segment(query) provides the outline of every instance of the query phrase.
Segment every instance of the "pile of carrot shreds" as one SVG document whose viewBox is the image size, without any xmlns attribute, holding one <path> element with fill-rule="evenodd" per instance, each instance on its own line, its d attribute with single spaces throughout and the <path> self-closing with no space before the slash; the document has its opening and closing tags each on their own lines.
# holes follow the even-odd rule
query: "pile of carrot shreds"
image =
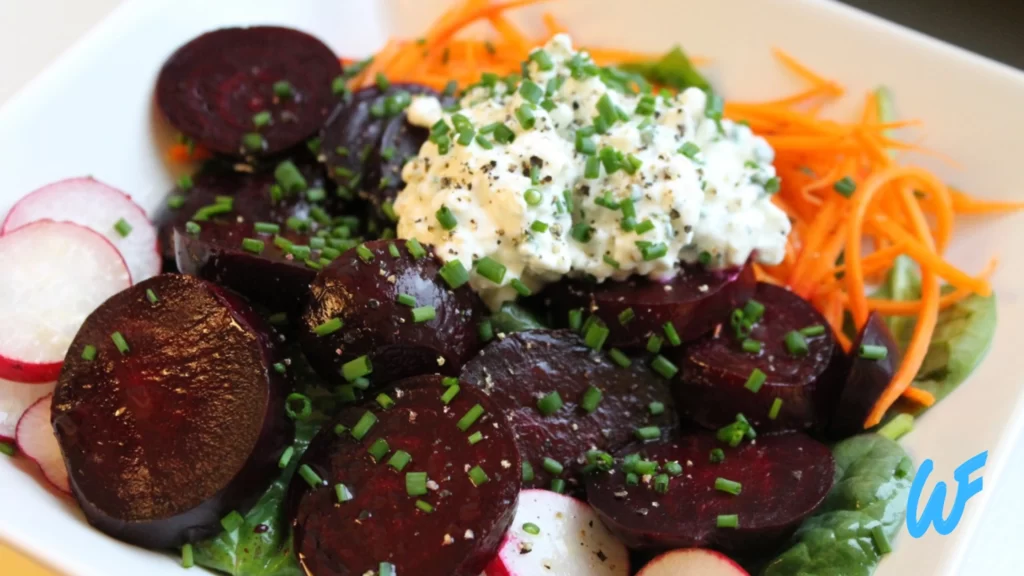
<svg viewBox="0 0 1024 576">
<path fill-rule="evenodd" d="M 900 368 L 864 425 L 875 426 L 900 396 L 926 406 L 936 401 L 930 393 L 911 386 L 929 347 L 940 310 L 973 294 L 990 295 L 989 275 L 994 271 L 995 261 L 973 276 L 947 262 L 942 256 L 951 239 L 956 215 L 1002 213 L 1024 208 L 1024 203 L 981 201 L 951 188 L 923 168 L 899 165 L 892 156 L 899 151 L 927 151 L 891 137 L 892 131 L 919 123 L 889 119 L 889 94 L 883 89 L 867 94 L 861 117 L 845 123 L 822 118 L 823 106 L 844 96 L 844 88 L 812 71 L 779 49 L 775 54 L 783 66 L 810 85 L 806 90 L 785 98 L 763 102 L 726 102 L 726 117 L 746 122 L 774 147 L 782 189 L 772 199 L 794 222 L 784 260 L 778 266 L 756 266 L 759 280 L 784 285 L 808 300 L 826 317 L 846 350 L 851 344 L 842 327 L 847 311 L 858 329 L 864 325 L 870 312 L 917 317 L 915 327 Z M 567 30 L 549 12 L 543 15 L 546 37 L 529 37 L 505 16 L 508 11 L 545 0 L 463 0 L 441 16 L 421 39 L 390 40 L 349 83 L 352 90 L 372 84 L 380 73 L 393 82 L 414 82 L 442 89 L 453 79 L 462 87 L 476 82 L 485 71 L 502 76 L 517 72 L 532 48 Z M 867 297 L 868 285 L 882 281 L 899 254 L 911 257 L 921 269 L 922 298 L 910 301 L 881 300 Z M 586 46 L 586 50 L 600 66 L 658 59 L 658 55 Z M 466 37 L 466 27 L 488 23 L 493 30 L 490 39 Z M 955 290 L 941 295 L 940 279 Z M 690 58 L 696 65 L 704 62 L 699 58 Z"/>
</svg>

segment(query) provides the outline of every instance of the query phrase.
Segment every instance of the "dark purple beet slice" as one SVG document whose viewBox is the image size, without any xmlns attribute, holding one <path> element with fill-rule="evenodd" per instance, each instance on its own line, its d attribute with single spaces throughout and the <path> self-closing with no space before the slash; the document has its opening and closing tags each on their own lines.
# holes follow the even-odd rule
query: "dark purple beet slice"
<svg viewBox="0 0 1024 576">
<path fill-rule="evenodd" d="M 392 203 L 398 194 L 405 186 L 401 175 L 403 167 L 408 160 L 417 156 L 422 145 L 429 136 L 429 130 L 409 124 L 404 114 L 388 122 L 382 134 L 380 144 L 376 150 L 373 162 L 377 187 L 368 199 L 375 208 L 379 217 L 386 221 L 391 220 L 388 212 L 380 209 L 386 203 Z"/>
<path fill-rule="evenodd" d="M 174 209 L 166 205 L 157 218 L 162 252 L 165 260 L 174 260 L 173 232 L 175 227 L 182 227 L 189 221 L 197 218 L 197 212 L 218 202 L 218 198 L 232 197 L 231 210 L 209 216 L 210 221 L 243 222 L 267 222 L 285 225 L 289 218 L 296 218 L 304 222 L 310 231 L 315 231 L 321 226 L 311 213 L 318 208 L 329 216 L 335 216 L 343 213 L 344 204 L 334 193 L 333 183 L 325 179 L 323 171 L 319 165 L 310 163 L 298 163 L 299 168 L 308 185 L 306 192 L 283 193 L 280 199 L 274 199 L 271 190 L 277 183 L 272 170 L 255 173 L 218 170 L 201 171 L 192 178 L 192 186 L 186 191 L 177 186 L 171 195 L 182 198 L 183 205 Z M 324 200 L 308 201 L 310 197 L 316 198 L 323 190 Z"/>
<path fill-rule="evenodd" d="M 665 283 L 639 278 L 621 282 L 609 281 L 598 284 L 581 281 L 559 282 L 546 292 L 556 309 L 564 311 L 560 321 L 565 323 L 568 310 L 583 308 L 586 315 L 593 314 L 602 320 L 610 330 L 607 345 L 622 348 L 643 348 L 652 333 L 665 338 L 664 325 L 670 321 L 683 341 L 693 340 L 711 331 L 715 325 L 727 319 L 737 304 L 744 302 L 753 294 L 755 280 L 752 267 L 748 265 L 743 268 L 720 271 L 707 270 L 702 266 L 685 266 L 672 281 Z M 620 319 L 631 315 L 627 310 L 632 310 L 631 318 L 624 322 Z"/>
<path fill-rule="evenodd" d="M 295 531 L 295 549 L 307 573 L 322 576 L 345 576 L 377 573 L 381 562 L 391 562 L 397 574 L 424 576 L 478 576 L 495 554 L 514 516 L 521 480 L 521 461 L 512 433 L 502 422 L 501 408 L 479 391 L 464 384 L 447 406 L 440 399 L 446 389 L 440 376 L 421 376 L 397 382 L 396 388 L 387 392 L 395 405 L 385 411 L 375 401 L 360 407 L 346 407 L 313 441 L 301 461 L 325 482 L 315 487 L 297 477 L 290 487 Z M 428 480 L 427 494 L 408 495 L 406 474 L 426 472 Z M 377 420 L 361 440 L 354 437 L 352 431 L 367 412 Z M 484 412 L 472 425 L 460 430 L 457 422 L 478 405 Z M 368 451 L 380 438 L 387 442 L 387 453 L 378 462 Z M 399 472 L 389 461 L 401 449 L 412 458 Z M 478 466 L 488 480 L 475 485 L 467 473 Z M 340 503 L 335 488 L 341 483 L 351 495 L 351 499 Z M 429 514 L 416 507 L 419 499 L 433 507 Z M 470 435 L 480 431 L 484 437 L 471 445 Z M 346 428 L 339 436 L 334 430 L 338 423 Z"/>
<path fill-rule="evenodd" d="M 828 426 L 831 435 L 844 438 L 864 431 L 865 422 L 872 409 L 892 379 L 901 362 L 901 353 L 885 322 L 877 312 L 872 312 L 851 348 L 851 352 L 847 358 L 848 369 L 842 381 L 840 393 Z M 872 360 L 860 357 L 859 352 L 862 345 L 884 346 L 887 350 L 887 356 L 880 360 Z"/>
<path fill-rule="evenodd" d="M 325 159 L 329 174 L 341 188 L 366 199 L 373 200 L 378 198 L 377 192 L 381 172 L 377 166 L 377 155 L 383 134 L 390 121 L 405 116 L 402 112 L 388 111 L 384 105 L 388 97 L 404 91 L 407 95 L 423 94 L 438 95 L 432 88 L 415 84 L 392 84 L 384 92 L 375 86 L 364 88 L 354 93 L 350 101 L 333 112 L 330 119 L 323 129 L 321 139 L 321 153 Z"/>
<path fill-rule="evenodd" d="M 544 458 L 551 458 L 562 464 L 567 472 L 562 475 L 572 489 L 577 483 L 576 474 L 586 463 L 584 454 L 593 449 L 611 452 L 633 440 L 637 427 L 658 426 L 665 432 L 676 428 L 677 420 L 666 381 L 635 359 L 629 368 L 623 368 L 587 347 L 579 336 L 568 330 L 533 330 L 510 335 L 489 345 L 463 369 L 462 379 L 481 387 L 500 407 L 515 434 L 524 460 L 531 463 L 536 480 L 526 483 L 527 487 L 549 488 L 553 477 L 542 466 Z M 564 405 L 554 413 L 546 416 L 538 409 L 538 398 L 557 391 Z M 592 385 L 601 390 L 604 396 L 594 412 L 588 413 L 581 407 L 582 397 Z M 653 401 L 662 403 L 665 412 L 652 416 L 649 406 Z"/>
<path fill-rule="evenodd" d="M 835 344 L 834 337 L 825 320 L 809 303 L 786 289 L 765 283 L 758 283 L 754 299 L 765 306 L 764 316 L 753 328 L 748 338 L 762 342 L 760 353 L 745 352 L 741 347 L 742 342 L 727 324 L 713 334 L 679 349 L 669 351 L 669 356 L 681 370 L 672 385 L 682 415 L 705 427 L 714 429 L 732 423 L 740 412 L 761 432 L 807 429 L 815 424 L 819 406 L 819 389 L 823 389 L 821 378 L 830 364 Z M 824 334 L 806 337 L 809 352 L 805 355 L 792 355 L 783 341 L 787 333 L 812 326 L 824 326 Z M 755 369 L 761 370 L 767 378 L 758 392 L 752 392 L 744 387 Z M 768 417 L 775 398 L 782 399 L 781 410 L 774 421 Z"/>
<path fill-rule="evenodd" d="M 87 318 L 72 344 L 56 388 L 52 408 L 52 423 L 68 469 L 73 492 L 90 523 L 118 539 L 150 548 L 173 548 L 221 532 L 220 519 L 233 510 L 245 513 L 278 474 L 277 460 L 294 433 L 284 409 L 286 382 L 271 366 L 283 360 L 270 327 L 236 294 L 195 278 L 176 274 L 156 276 L 110 298 Z M 129 350 L 120 353 L 112 338 L 116 332 L 124 338 Z M 96 347 L 97 355 L 91 362 L 81 357 L 86 344 Z"/>
<path fill-rule="evenodd" d="M 311 249 L 309 259 L 299 259 L 274 243 L 275 235 L 258 233 L 251 223 L 202 222 L 199 234 L 192 234 L 183 227 L 175 228 L 174 240 L 178 269 L 184 274 L 196 276 L 235 290 L 273 311 L 297 315 L 301 310 L 309 291 L 309 286 L 321 266 L 322 251 Z M 286 231 L 282 228 L 281 236 L 296 245 L 308 247 L 311 237 Z M 264 242 L 263 250 L 258 254 L 245 248 L 243 243 L 247 238 Z"/>
<path fill-rule="evenodd" d="M 178 49 L 164 65 L 157 80 L 156 95 L 159 108 L 175 128 L 212 151 L 233 156 L 265 156 L 290 148 L 313 135 L 322 127 L 337 99 L 332 92 L 332 81 L 342 73 L 340 61 L 332 51 L 318 39 L 303 32 L 283 27 L 261 26 L 248 28 L 226 28 L 203 34 Z M 243 148 L 243 137 L 251 132 L 263 135 L 263 148 L 255 150 Z M 254 114 L 270 112 L 271 122 L 257 129 L 254 123 Z M 286 81 L 291 88 L 286 95 L 277 93 L 275 84 Z"/>
<path fill-rule="evenodd" d="M 416 258 L 411 255 L 404 240 L 377 240 L 364 245 L 372 256 L 372 260 L 364 261 L 356 248 L 344 253 L 317 275 L 311 286 L 310 296 L 301 320 L 300 339 L 304 351 L 317 372 L 330 382 L 343 383 L 341 369 L 345 363 L 366 355 L 372 364 L 371 382 L 381 384 L 416 375 L 434 373 L 457 375 L 460 369 L 481 347 L 477 326 L 482 317 L 483 304 L 467 284 L 453 291 L 438 273 L 442 265 L 428 246 L 426 254 Z M 412 297 L 416 307 L 433 307 L 435 317 L 423 322 L 414 322 L 413 308 L 397 300 L 403 294 Z M 342 328 L 326 335 L 317 335 L 317 328 L 334 319 L 342 321 Z M 390 252 L 392 244 L 399 255 L 395 258 Z"/>
<path fill-rule="evenodd" d="M 719 442 L 713 433 L 699 432 L 668 441 L 630 446 L 617 453 L 615 472 L 588 474 L 586 478 L 587 499 L 607 527 L 632 549 L 657 551 L 676 548 L 711 547 L 731 553 L 752 553 L 771 549 L 784 541 L 822 502 L 833 484 L 834 462 L 828 447 L 805 435 L 797 433 L 758 437 L 755 442 L 745 442 L 735 449 Z M 629 486 L 621 469 L 623 456 L 636 452 L 660 465 L 659 475 L 667 462 L 677 462 L 684 468 L 681 475 L 669 477 L 669 487 L 666 493 L 656 492 L 654 479 Z M 741 483 L 741 491 L 737 496 L 715 489 L 716 477 Z M 717 528 L 718 515 L 738 515 L 738 528 Z M 725 452 L 725 461 L 711 464 L 709 454 L 716 447 Z"/>
</svg>

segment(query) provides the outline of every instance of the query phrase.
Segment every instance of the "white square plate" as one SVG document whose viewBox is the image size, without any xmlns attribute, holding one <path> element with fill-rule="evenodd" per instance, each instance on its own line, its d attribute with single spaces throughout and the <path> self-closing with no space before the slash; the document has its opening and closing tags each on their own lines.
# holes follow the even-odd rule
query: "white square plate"
<svg viewBox="0 0 1024 576">
<path fill-rule="evenodd" d="M 916 159 L 958 186 L 990 198 L 1021 198 L 1019 173 L 1024 134 L 1024 74 L 826 0 L 631 0 L 562 0 L 549 5 L 571 29 L 580 43 L 608 44 L 660 53 L 679 42 L 691 53 L 712 56 L 711 77 L 727 98 L 767 98 L 790 93 L 797 85 L 772 59 L 771 48 L 777 45 L 847 86 L 852 97 L 836 113 L 851 114 L 866 91 L 882 83 L 894 89 L 899 109 L 925 121 L 925 144 L 960 161 L 957 169 L 928 158 Z M 123 5 L 0 110 L 0 162 L 4 179 L 0 194 L 0 215 L 24 194 L 45 183 L 69 176 L 91 174 L 129 192 L 148 209 L 156 208 L 175 176 L 161 159 L 172 135 L 153 111 L 152 87 L 163 60 L 178 46 L 205 30 L 232 25 L 275 23 L 297 27 L 319 36 L 341 55 L 362 56 L 380 47 L 389 35 L 417 36 L 447 2 L 423 0 L 218 0 L 134 0 Z M 992 254 L 1001 256 L 1001 269 L 994 279 L 1001 321 L 989 356 L 971 379 L 923 419 L 905 442 L 917 460 L 935 458 L 936 470 L 931 480 L 950 479 L 954 466 L 983 450 L 990 450 L 983 494 L 971 502 L 966 518 L 952 535 L 912 539 L 904 532 L 878 574 L 956 574 L 977 521 L 1020 431 L 1022 410 L 1017 344 L 1024 340 L 1021 297 L 1024 231 L 1020 217 L 961 223 L 949 258 L 973 272 Z M 175 559 L 124 545 L 88 527 L 71 501 L 55 498 L 31 473 L 27 464 L 0 458 L 0 537 L 64 572 L 81 576 L 109 576 L 113 574 L 182 575 Z"/>
</svg>

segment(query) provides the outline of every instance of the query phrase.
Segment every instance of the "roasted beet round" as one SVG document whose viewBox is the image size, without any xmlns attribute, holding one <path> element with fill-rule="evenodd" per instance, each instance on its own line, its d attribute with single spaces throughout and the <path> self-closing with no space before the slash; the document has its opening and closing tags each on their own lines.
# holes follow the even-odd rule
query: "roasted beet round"
<svg viewBox="0 0 1024 576">
<path fill-rule="evenodd" d="M 574 489 L 577 484 L 576 473 L 586 464 L 585 453 L 589 450 L 613 451 L 633 440 L 639 427 L 660 427 L 663 433 L 674 430 L 677 423 L 667 382 L 636 359 L 625 369 L 586 346 L 580 337 L 568 330 L 533 330 L 510 335 L 489 345 L 463 369 L 462 380 L 482 388 L 501 409 L 515 434 L 524 461 L 532 467 L 534 479 L 524 484 L 547 489 L 555 477 L 543 467 L 545 457 L 562 464 L 566 472 L 560 476 Z M 562 405 L 547 415 L 540 411 L 540 398 L 558 393 Z M 584 409 L 584 399 L 592 386 L 600 391 L 600 399 L 591 413 Z M 664 410 L 651 409 L 651 402 L 661 404 Z"/>
<path fill-rule="evenodd" d="M 404 113 L 390 120 L 384 128 L 379 145 L 372 161 L 375 175 L 371 179 L 377 182 L 376 189 L 368 199 L 378 211 L 378 216 L 390 220 L 391 214 L 381 208 L 386 204 L 393 202 L 398 193 L 405 185 L 401 175 L 404 166 L 408 160 L 418 155 L 421 146 L 429 138 L 429 130 L 409 124 Z"/>
<path fill-rule="evenodd" d="M 157 82 L 156 97 L 159 108 L 175 128 L 212 151 L 233 156 L 264 156 L 290 148 L 313 135 L 322 127 L 337 99 L 332 92 L 332 81 L 342 73 L 340 61 L 330 49 L 319 40 L 301 31 L 282 27 L 261 26 L 248 28 L 226 28 L 203 34 L 178 49 L 163 66 Z"/>
<path fill-rule="evenodd" d="M 71 345 L 52 402 L 52 422 L 66 464 L 74 494 L 90 523 L 116 538 L 150 548 L 171 548 L 221 532 L 220 519 L 233 510 L 246 511 L 278 475 L 277 460 L 294 433 L 284 409 L 286 383 L 272 366 L 282 360 L 270 328 L 240 297 L 215 285 L 184 275 L 159 275 L 114 296 L 89 316 Z M 82 358 L 86 345 L 96 348 L 93 361 Z"/>
<path fill-rule="evenodd" d="M 478 325 L 484 305 L 466 284 L 453 291 L 439 273 L 442 265 L 429 247 L 420 247 L 423 253 L 412 254 L 403 240 L 367 242 L 343 254 L 319 273 L 312 284 L 299 335 L 303 350 L 318 373 L 330 382 L 343 382 L 343 364 L 366 356 L 372 368 L 369 379 L 379 385 L 410 376 L 434 373 L 453 375 L 481 348 Z"/>
<path fill-rule="evenodd" d="M 614 473 L 597 472 L 586 476 L 587 498 L 606 526 L 631 549 L 657 551 L 676 548 L 713 547 L 732 553 L 749 553 L 769 549 L 783 542 L 822 502 L 833 484 L 834 462 L 828 447 L 798 432 L 758 438 L 733 449 L 718 441 L 713 433 L 699 432 L 667 441 L 626 447 L 617 454 Z M 646 475 L 635 485 L 628 485 L 622 468 L 624 456 L 635 453 L 660 466 L 648 483 Z M 717 477 L 741 484 L 737 495 L 715 488 Z M 736 515 L 738 522 L 736 528 L 718 527 L 719 515 Z M 724 461 L 711 463 L 709 455 L 717 447 L 724 451 Z M 674 476 L 664 466 L 669 462 L 677 462 L 682 468 L 682 473 Z M 659 474 L 665 474 L 668 481 L 667 490 L 657 491 Z"/>
<path fill-rule="evenodd" d="M 564 281 L 554 285 L 545 293 L 555 308 L 561 311 L 561 322 L 565 322 L 568 309 L 583 309 L 585 314 L 593 314 L 602 320 L 609 330 L 607 345 L 623 348 L 642 348 L 653 333 L 665 339 L 665 325 L 670 322 L 681 340 L 690 341 L 710 332 L 716 324 L 728 319 L 730 311 L 753 295 L 755 281 L 752 268 L 748 265 L 742 268 L 719 271 L 710 270 L 698 265 L 684 267 L 676 277 L 665 283 L 639 278 L 621 282 L 609 281 L 598 284 L 580 281 Z"/>
<path fill-rule="evenodd" d="M 299 161 L 296 165 L 307 184 L 306 190 L 288 193 L 279 188 L 273 169 L 252 173 L 221 170 L 204 170 L 194 176 L 188 189 L 176 188 L 168 205 L 158 217 L 160 243 L 165 260 L 175 260 L 173 233 L 176 227 L 182 228 L 190 220 L 258 223 L 275 223 L 284 227 L 290 218 L 304 228 L 314 232 L 322 225 L 312 216 L 318 209 L 330 216 L 341 215 L 343 205 L 334 194 L 333 183 L 326 181 L 321 166 Z M 225 204 L 229 209 L 210 209 L 217 204 Z M 277 186 L 281 197 L 277 199 L 272 191 Z M 315 198 L 316 202 L 308 201 L 309 196 Z"/>
<path fill-rule="evenodd" d="M 196 276 L 235 290 L 272 311 L 298 315 L 305 303 L 310 284 L 323 264 L 320 260 L 324 252 L 309 248 L 310 237 L 299 234 L 282 231 L 280 235 L 259 233 L 252 223 L 202 222 L 198 234 L 184 227 L 175 228 L 174 239 L 178 269 L 184 274 Z M 295 254 L 304 255 L 303 250 L 310 252 L 307 258 L 296 258 Z M 294 246 L 290 248 L 279 240 L 275 242 L 278 236 Z"/>
<path fill-rule="evenodd" d="M 803 430 L 814 425 L 819 411 L 819 394 L 824 388 L 821 379 L 829 365 L 835 344 L 833 335 L 825 319 L 805 300 L 783 288 L 759 282 L 753 299 L 764 306 L 763 317 L 754 325 L 745 339 L 760 342 L 760 352 L 743 350 L 743 341 L 728 323 L 713 334 L 679 349 L 672 349 L 669 354 L 681 371 L 672 387 L 682 415 L 707 428 L 717 428 L 732 422 L 740 412 L 760 431 Z M 791 352 L 786 342 L 787 334 L 804 330 L 807 335 L 790 336 L 806 343 L 805 350 L 796 347 L 797 353 Z M 759 370 L 765 377 L 756 393 L 747 387 L 749 381 L 759 379 L 754 370 Z M 768 417 L 777 397 L 782 404 L 775 419 Z"/>
<path fill-rule="evenodd" d="M 863 431 L 865 422 L 872 409 L 889 384 L 901 362 L 901 353 L 885 322 L 877 312 L 872 312 L 851 348 L 851 353 L 846 360 L 848 370 L 841 381 L 841 389 L 827 427 L 831 436 L 846 437 Z M 888 352 L 884 358 L 876 360 L 862 357 L 859 352 L 863 345 L 884 347 Z"/>
<path fill-rule="evenodd" d="M 405 379 L 386 392 L 395 405 L 383 409 L 378 402 L 343 409 L 333 423 L 326 425 L 311 444 L 300 463 L 318 476 L 322 483 L 297 477 L 290 487 L 295 533 L 295 550 L 308 574 L 319 576 L 355 576 L 377 572 L 384 561 L 394 565 L 394 573 L 422 576 L 478 576 L 495 554 L 515 514 L 521 482 L 521 461 L 511 431 L 503 425 L 501 409 L 481 392 L 464 384 L 456 391 L 443 385 L 442 377 L 434 375 Z"/>
</svg>

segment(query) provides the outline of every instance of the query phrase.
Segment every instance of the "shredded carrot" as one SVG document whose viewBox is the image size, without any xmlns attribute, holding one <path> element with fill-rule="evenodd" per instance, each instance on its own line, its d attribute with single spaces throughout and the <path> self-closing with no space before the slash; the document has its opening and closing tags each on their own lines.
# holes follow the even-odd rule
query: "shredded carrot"
<svg viewBox="0 0 1024 576">
<path fill-rule="evenodd" d="M 936 402 L 936 398 L 928 391 L 911 386 L 905 390 L 902 397 L 917 403 L 925 407 L 930 407 Z"/>
<path fill-rule="evenodd" d="M 181 163 L 206 160 L 212 157 L 212 153 L 205 148 L 197 145 L 191 147 L 185 144 L 174 144 L 168 151 L 168 157 L 172 162 Z"/>
<path fill-rule="evenodd" d="M 954 188 L 949 189 L 954 212 L 961 214 L 992 214 L 1014 212 L 1024 209 L 1024 202 L 980 200 L 972 197 L 965 193 Z"/>
</svg>

